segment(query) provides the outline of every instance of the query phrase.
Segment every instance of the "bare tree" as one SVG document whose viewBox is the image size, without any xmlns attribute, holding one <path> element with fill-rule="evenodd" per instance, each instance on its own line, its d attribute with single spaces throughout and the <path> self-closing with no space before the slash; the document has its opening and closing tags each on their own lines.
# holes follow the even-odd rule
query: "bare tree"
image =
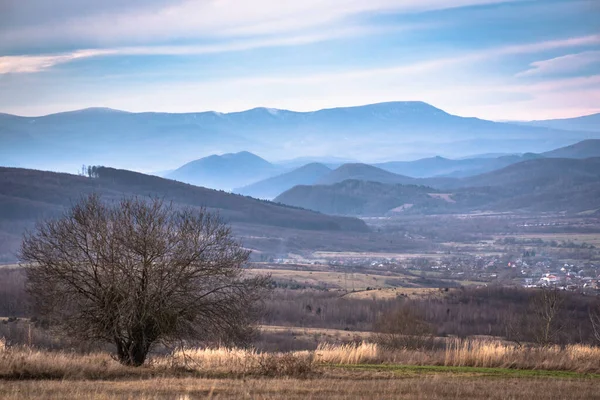
<svg viewBox="0 0 600 400">
<path fill-rule="evenodd" d="M 430 348 L 434 345 L 435 333 L 434 327 L 427 323 L 417 309 L 413 305 L 404 303 L 390 312 L 382 314 L 374 325 L 375 331 L 374 340 L 378 343 L 386 347 L 393 348 L 419 349 Z"/>
<path fill-rule="evenodd" d="M 123 364 L 138 366 L 143 364 L 152 346 L 160 342 L 222 340 L 233 342 L 243 341 L 256 318 L 256 311 L 269 278 L 262 276 L 246 277 L 243 268 L 250 254 L 233 239 L 230 228 L 217 217 L 203 210 L 197 211 L 190 209 L 179 210 L 158 200 L 127 198 L 112 204 L 103 203 L 97 195 L 90 195 L 76 204 L 61 218 L 40 223 L 34 232 L 25 235 L 20 254 L 21 262 L 26 263 L 27 287 L 40 313 L 49 317 L 52 323 L 67 333 L 81 339 L 114 343 L 118 360 Z"/>
<path fill-rule="evenodd" d="M 532 333 L 535 340 L 539 345 L 545 346 L 556 342 L 563 327 L 563 323 L 560 319 L 559 315 L 563 308 L 564 296 L 555 288 L 550 289 L 543 289 L 532 298 L 530 304 L 532 328 Z"/>
<path fill-rule="evenodd" d="M 600 304 L 593 309 L 592 311 L 591 307 L 588 312 L 588 314 L 591 324 L 593 333 L 593 337 L 595 341 L 599 344 L 600 344 Z"/>
</svg>

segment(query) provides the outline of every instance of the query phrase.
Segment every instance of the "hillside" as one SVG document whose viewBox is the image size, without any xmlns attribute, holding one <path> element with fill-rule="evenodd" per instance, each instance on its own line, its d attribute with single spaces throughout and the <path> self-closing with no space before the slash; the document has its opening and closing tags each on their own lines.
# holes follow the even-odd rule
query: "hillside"
<svg viewBox="0 0 600 400">
<path fill-rule="evenodd" d="M 331 185 L 297 186 L 283 193 L 274 200 L 278 202 L 310 209 L 328 214 L 339 215 L 358 215 L 362 216 L 381 215 L 394 211 L 401 212 L 406 211 L 416 205 L 420 211 L 434 209 L 439 204 L 443 204 L 448 201 L 436 196 L 437 191 L 429 187 L 410 185 L 388 184 L 376 182 L 353 180 L 347 180 Z"/>
<path fill-rule="evenodd" d="M 413 178 L 396 174 L 368 164 L 353 163 L 351 164 L 345 164 L 332 171 L 317 181 L 317 184 L 322 185 L 328 185 L 338 183 L 347 180 L 353 180 L 370 181 L 383 183 L 404 184 L 411 184 L 417 181 Z"/>
<path fill-rule="evenodd" d="M 570 158 L 581 159 L 595 157 L 600 157 L 600 140 L 596 139 L 591 139 L 576 143 L 572 145 L 553 150 L 542 154 L 544 157 L 563 158 Z"/>
<path fill-rule="evenodd" d="M 411 161 L 396 161 L 374 164 L 373 165 L 387 171 L 416 178 L 443 177 L 463 177 L 475 175 L 503 168 L 509 165 L 524 161 L 530 159 L 541 158 L 541 155 L 527 153 L 523 155 L 507 155 L 491 157 L 456 159 L 450 159 L 439 156 Z"/>
<path fill-rule="evenodd" d="M 561 181 L 576 183 L 583 183 L 600 180 L 600 158 L 590 158 L 581 160 L 561 158 L 545 158 L 521 162 L 496 171 L 454 181 L 452 185 L 456 187 L 502 187 L 509 191 L 529 192 L 537 188 L 546 187 Z"/>
<path fill-rule="evenodd" d="M 227 221 L 246 230 L 251 229 L 255 235 L 278 228 L 285 228 L 311 231 L 362 232 L 368 231 L 366 225 L 358 219 L 333 217 L 251 198 L 189 185 L 170 180 L 123 170 L 108 168 L 99 168 L 99 178 L 90 178 L 68 174 L 15 168 L 0 168 L 0 261 L 14 258 L 14 254 L 20 242 L 20 236 L 25 228 L 31 228 L 37 219 L 57 216 L 81 196 L 93 192 L 99 193 L 108 201 L 118 199 L 124 195 L 155 196 L 182 206 L 198 207 L 203 206 L 218 213 Z"/>
<path fill-rule="evenodd" d="M 298 112 L 260 108 L 236 113 L 201 112 L 180 114 L 158 113 L 130 113 L 104 109 L 89 109 L 37 117 L 22 117 L 3 115 L 0 119 L 0 165 L 76 172 L 83 165 L 111 165 L 132 170 L 147 171 L 168 170 L 200 157 L 243 149 L 273 159 L 335 155 L 340 158 L 363 160 L 386 159 L 428 156 L 438 154 L 450 157 L 489 152 L 519 153 L 528 152 L 542 152 L 580 140 L 600 137 L 600 133 L 579 132 L 495 122 L 452 115 L 423 102 L 392 102 L 353 107 L 327 109 L 311 112 Z"/>
<path fill-rule="evenodd" d="M 318 163 L 312 163 L 303 166 L 292 171 L 245 186 L 234 190 L 235 193 L 246 195 L 257 198 L 268 199 L 272 199 L 289 189 L 297 185 L 311 185 L 315 183 L 324 176 L 332 171 L 325 165 Z"/>
<path fill-rule="evenodd" d="M 214 155 L 190 162 L 173 171 L 166 174 L 166 178 L 175 180 L 198 186 L 202 186 L 214 189 L 227 190 L 231 190 L 236 187 L 243 186 L 274 175 L 282 171 L 282 168 L 274 165 L 263 159 L 249 152 L 241 152 L 233 154 Z"/>
<path fill-rule="evenodd" d="M 370 182 L 348 181 L 331 185 L 297 186 L 277 197 L 275 201 L 328 213 L 343 215 L 385 215 L 395 208 L 395 212 L 408 213 L 427 213 L 466 212 L 486 210 L 496 211 L 567 212 L 580 212 L 600 209 L 600 158 L 591 158 L 583 160 L 545 158 L 531 160 L 515 164 L 496 171 L 471 177 L 444 181 L 434 189 L 423 186 L 389 184 Z"/>
<path fill-rule="evenodd" d="M 590 139 L 539 154 L 531 153 L 508 155 L 495 155 L 455 159 L 450 159 L 438 156 L 411 161 L 394 161 L 372 164 L 377 167 L 387 171 L 416 178 L 443 177 L 454 177 L 459 178 L 477 175 L 501 169 L 510 165 L 529 160 L 541 158 L 572 158 L 579 159 L 595 157 L 600 157 L 600 139 Z"/>
<path fill-rule="evenodd" d="M 531 126 L 574 131 L 581 131 L 600 132 L 600 113 L 573 118 L 564 119 L 542 120 L 522 122 L 519 122 L 519 124 Z"/>
</svg>

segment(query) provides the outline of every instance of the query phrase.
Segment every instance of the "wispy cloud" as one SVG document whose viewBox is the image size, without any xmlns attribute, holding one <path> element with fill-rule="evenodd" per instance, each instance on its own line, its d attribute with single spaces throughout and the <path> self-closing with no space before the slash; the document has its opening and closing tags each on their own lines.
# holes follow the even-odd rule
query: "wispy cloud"
<svg viewBox="0 0 600 400">
<path fill-rule="evenodd" d="M 119 8 L 114 0 L 108 0 L 105 9 L 100 1 L 96 6 L 83 7 L 73 0 L 55 0 L 50 3 L 46 0 L 30 0 L 21 3 L 15 0 L 0 19 L 0 48 L 47 43 L 74 42 L 101 44 L 112 46 L 153 41 L 157 42 L 174 39 L 225 36 L 242 36 L 269 35 L 295 32 L 327 26 L 338 26 L 342 22 L 364 13 L 376 13 L 395 12 L 406 13 L 487 4 L 523 1 L 523 0 L 331 0 L 326 1 L 318 0 L 222 0 L 218 1 L 192 0 L 169 2 L 162 0 L 123 2 L 123 7 Z M 46 13 L 35 12 L 37 3 Z"/>
<path fill-rule="evenodd" d="M 374 77 L 381 77 L 387 75 L 398 75 L 414 73 L 430 73 L 443 70 L 452 66 L 487 60 L 503 56 L 523 54 L 533 54 L 545 51 L 574 47 L 600 44 L 600 35 L 585 36 L 517 45 L 493 47 L 461 54 L 451 57 L 437 58 L 404 65 L 388 67 L 361 69 L 339 71 L 298 76 L 272 76 L 243 79 L 259 83 L 284 83 L 291 80 L 309 83 L 337 80 L 341 80 Z"/>
<path fill-rule="evenodd" d="M 349 37 L 385 33 L 398 32 L 402 30 L 418 28 L 418 25 L 402 27 L 358 27 L 323 31 L 322 33 L 250 40 L 236 40 L 218 44 L 202 45 L 158 46 L 140 46 L 113 48 L 80 50 L 57 54 L 6 56 L 0 57 L 0 74 L 13 73 L 31 73 L 43 71 L 56 65 L 90 57 L 125 55 L 198 55 L 242 51 L 271 47 L 297 46 Z"/>
<path fill-rule="evenodd" d="M 414 27 L 402 27 L 382 28 L 360 27 L 334 30 L 317 34 L 313 34 L 274 38 L 235 41 L 219 44 L 209 45 L 167 46 L 145 46 L 99 49 L 78 50 L 73 52 L 57 54 L 9 56 L 0 57 L 0 74 L 13 73 L 31 73 L 43 71 L 56 65 L 91 57 L 122 55 L 196 55 L 250 50 L 259 48 L 301 45 L 354 36 L 387 32 L 415 28 Z M 348 71 L 343 73 L 317 74 L 309 77 L 299 78 L 312 81 L 344 77 L 361 77 L 377 74 L 393 74 L 436 69 L 453 64 L 487 59 L 506 55 L 532 53 L 556 49 L 600 44 L 600 34 L 587 36 L 486 49 L 447 58 L 438 58 L 409 65 L 361 70 Z M 593 51 L 581 54 L 588 54 L 588 58 L 597 57 L 600 52 Z M 266 79 L 279 80 L 283 78 L 273 77 Z"/>
<path fill-rule="evenodd" d="M 531 68 L 516 74 L 517 77 L 540 76 L 552 75 L 576 72 L 579 72 L 581 69 L 600 62 L 600 51 L 587 51 L 579 53 L 571 54 L 540 61 L 537 61 L 530 64 Z"/>
</svg>

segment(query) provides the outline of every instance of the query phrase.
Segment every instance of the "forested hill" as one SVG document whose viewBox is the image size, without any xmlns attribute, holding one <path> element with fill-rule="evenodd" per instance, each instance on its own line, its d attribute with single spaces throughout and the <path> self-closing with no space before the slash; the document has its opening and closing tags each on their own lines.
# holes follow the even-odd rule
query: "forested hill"
<svg viewBox="0 0 600 400">
<path fill-rule="evenodd" d="M 367 231 L 366 225 L 358 219 L 334 217 L 314 212 L 215 190 L 208 189 L 157 177 L 129 171 L 102 167 L 98 167 L 94 178 L 52 172 L 12 168 L 0 168 L 0 222 L 13 221 L 30 221 L 41 217 L 55 215 L 83 195 L 93 192 L 99 193 L 107 200 L 115 200 L 125 195 L 156 196 L 179 205 L 198 207 L 203 206 L 216 211 L 226 220 L 233 223 L 242 223 L 310 230 L 332 230 Z"/>
</svg>

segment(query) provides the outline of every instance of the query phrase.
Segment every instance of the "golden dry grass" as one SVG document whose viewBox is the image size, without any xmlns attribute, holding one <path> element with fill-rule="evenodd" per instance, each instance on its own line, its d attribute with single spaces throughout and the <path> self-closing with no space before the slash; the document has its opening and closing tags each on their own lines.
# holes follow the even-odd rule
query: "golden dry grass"
<svg viewBox="0 0 600 400">
<path fill-rule="evenodd" d="M 0 379 L 111 379 L 129 377 L 143 376 L 148 374 L 149 368 L 140 368 L 126 367 L 115 361 L 106 353 L 96 353 L 83 355 L 75 353 L 41 351 L 22 348 L 16 349 L 7 349 L 0 351 Z"/>
<path fill-rule="evenodd" d="M 351 374 L 346 376 L 326 377 L 311 379 L 209 379 L 187 378 L 159 378 L 147 380 L 103 381 L 28 381 L 6 382 L 0 385 L 0 398 L 8 400 L 27 399 L 91 399 L 102 400 L 125 399 L 161 400 L 226 399 L 327 399 L 338 400 L 361 399 L 419 399 L 423 400 L 452 399 L 522 399 L 532 400 L 545 399 L 600 399 L 597 381 L 585 380 L 509 378 L 503 379 L 480 377 L 464 377 L 446 374 L 406 377 L 399 379 L 393 376 L 366 374 L 359 375 Z"/>
<path fill-rule="evenodd" d="M 529 234 L 518 234 L 502 236 L 498 235 L 493 237 L 496 239 L 500 239 L 508 237 L 513 237 L 517 239 L 540 239 L 544 241 L 571 242 L 578 244 L 588 243 L 596 246 L 600 246 L 600 234 L 596 233 L 531 233 Z"/>
<path fill-rule="evenodd" d="M 468 399 L 588 399 L 599 398 L 598 380 L 581 375 L 517 376 L 489 375 L 489 371 L 467 370 L 454 371 L 448 367 L 497 367 L 600 372 L 600 349 L 581 345 L 529 349 L 519 348 L 499 341 L 451 339 L 447 350 L 430 351 L 386 350 L 372 343 L 337 345 L 323 344 L 314 352 L 308 351 L 285 353 L 260 353 L 254 350 L 221 348 L 179 350 L 169 356 L 153 357 L 146 366 L 139 368 L 123 367 L 104 353 L 85 355 L 61 352 L 50 352 L 19 348 L 0 348 L 0 398 L 13 400 L 37 398 L 50 399 L 243 399 L 251 398 L 268 399 L 351 399 L 370 398 L 443 399 L 447 398 Z M 431 370 L 397 368 L 393 365 L 440 365 Z M 348 367 L 330 368 L 334 364 Z M 366 369 L 365 363 L 376 367 Z M 352 364 L 360 369 L 348 369 Z"/>
<path fill-rule="evenodd" d="M 583 345 L 571 345 L 564 347 L 558 346 L 523 348 L 497 341 L 473 340 L 453 340 L 445 351 L 444 365 L 451 366 L 494 367 L 528 369 L 557 370 L 566 370 L 580 372 L 600 372 L 600 348 Z"/>
<path fill-rule="evenodd" d="M 330 288 L 363 290 L 367 288 L 388 288 L 393 287 L 385 282 L 391 278 L 398 279 L 404 279 L 409 282 L 417 278 L 410 276 L 398 275 L 390 276 L 356 273 L 351 273 L 347 274 L 337 272 L 277 269 L 255 269 L 249 270 L 253 274 L 270 274 L 274 280 L 283 281 L 291 281 L 302 285 L 315 286 L 326 286 Z"/>
<path fill-rule="evenodd" d="M 398 296 L 405 296 L 409 298 L 422 298 L 434 296 L 442 296 L 444 292 L 440 292 L 440 288 L 383 288 L 376 290 L 366 290 L 349 293 L 343 297 L 347 298 L 360 299 L 369 299 L 373 298 L 378 299 L 392 299 Z"/>
<path fill-rule="evenodd" d="M 312 338 L 317 338 L 319 342 L 324 342 L 331 343 L 352 341 L 358 338 L 362 340 L 367 340 L 372 336 L 371 332 L 326 328 L 297 327 L 270 325 L 260 325 L 260 331 L 264 333 L 270 333 L 285 334 L 296 337 L 298 339 L 304 339 L 308 340 Z"/>
<path fill-rule="evenodd" d="M 322 344 L 314 351 L 299 351 L 287 353 L 261 353 L 251 349 L 231 349 L 227 348 L 179 350 L 168 356 L 152 356 L 145 367 L 139 368 L 122 366 L 105 353 L 80 354 L 63 352 L 51 352 L 21 348 L 11 348 L 0 350 L 0 379 L 16 380 L 23 379 L 90 379 L 94 380 L 184 376 L 188 375 L 210 377 L 237 376 L 310 376 L 322 366 L 333 365 L 385 364 L 394 365 L 502 368 L 559 371 L 571 371 L 579 373 L 600 373 L 600 348 L 581 345 L 523 348 L 499 341 L 475 339 L 469 340 L 450 339 L 445 349 L 435 350 L 386 349 L 374 343 L 364 342 L 344 345 Z"/>
</svg>

